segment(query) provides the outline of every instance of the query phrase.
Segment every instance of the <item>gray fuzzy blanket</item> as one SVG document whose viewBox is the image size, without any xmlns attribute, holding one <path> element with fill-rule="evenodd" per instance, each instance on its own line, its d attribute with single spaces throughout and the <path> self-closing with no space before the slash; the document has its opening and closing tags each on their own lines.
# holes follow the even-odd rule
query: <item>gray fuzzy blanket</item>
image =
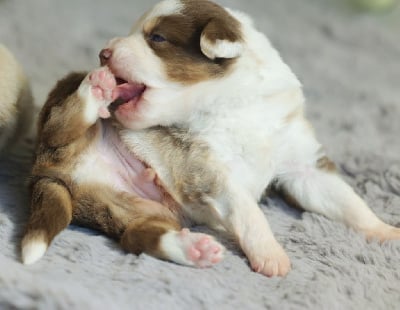
<svg viewBox="0 0 400 310">
<path fill-rule="evenodd" d="M 382 244 L 365 242 L 362 236 L 321 216 L 292 210 L 278 199 L 266 198 L 261 206 L 279 240 L 292 258 L 293 269 L 287 277 L 270 279 L 251 272 L 243 254 L 223 236 L 218 237 L 229 249 L 225 260 L 214 268 L 202 270 L 179 266 L 144 255 L 137 256 L 125 253 L 111 240 L 94 231 L 72 226 L 58 236 L 43 259 L 30 267 L 20 264 L 19 244 L 29 206 L 25 182 L 31 159 L 32 139 L 25 139 L 18 147 L 0 160 L 0 309 L 337 309 L 400 309 L 400 240 Z M 381 218 L 394 225 L 400 225 L 400 38 L 400 10 L 375 15 L 353 11 L 344 0 L 246 0 L 220 0 L 222 4 L 246 11 L 252 15 L 260 29 L 267 34 L 302 81 L 308 101 L 308 115 L 327 151 L 338 164 L 347 180 Z M 125 0 L 108 1 L 56 0 L 0 0 L 0 41 L 10 48 L 23 64 L 31 80 L 37 106 L 41 105 L 55 81 L 71 70 L 84 70 L 97 66 L 97 53 L 109 38 L 127 33 L 134 20 L 155 1 Z"/>
</svg>

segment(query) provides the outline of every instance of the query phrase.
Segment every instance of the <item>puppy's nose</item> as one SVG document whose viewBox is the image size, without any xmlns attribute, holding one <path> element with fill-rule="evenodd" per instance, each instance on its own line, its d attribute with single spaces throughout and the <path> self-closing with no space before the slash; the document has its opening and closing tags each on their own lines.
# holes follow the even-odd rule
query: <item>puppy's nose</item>
<svg viewBox="0 0 400 310">
<path fill-rule="evenodd" d="M 100 61 L 101 65 L 106 65 L 107 63 L 110 59 L 112 55 L 112 50 L 108 48 L 101 50 L 99 54 Z"/>
</svg>

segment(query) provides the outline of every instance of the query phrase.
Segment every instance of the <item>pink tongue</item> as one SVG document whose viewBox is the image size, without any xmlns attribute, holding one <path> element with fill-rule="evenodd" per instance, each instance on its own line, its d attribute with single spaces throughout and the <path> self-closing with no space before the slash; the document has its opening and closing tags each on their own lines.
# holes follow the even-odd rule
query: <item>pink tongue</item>
<svg viewBox="0 0 400 310">
<path fill-rule="evenodd" d="M 142 93 L 145 87 L 143 84 L 124 83 L 117 86 L 117 97 L 120 98 L 125 101 L 128 101 L 136 97 Z"/>
</svg>

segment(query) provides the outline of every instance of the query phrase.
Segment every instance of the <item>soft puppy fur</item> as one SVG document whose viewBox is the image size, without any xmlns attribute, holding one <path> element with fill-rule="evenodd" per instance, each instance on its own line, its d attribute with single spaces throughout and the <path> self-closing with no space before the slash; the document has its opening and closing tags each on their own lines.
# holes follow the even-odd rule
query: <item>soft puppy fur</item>
<svg viewBox="0 0 400 310">
<path fill-rule="evenodd" d="M 110 115 L 107 106 L 120 95 L 114 76 L 104 67 L 87 74 L 83 73 L 72 73 L 59 82 L 51 92 L 40 114 L 38 124 L 38 139 L 35 160 L 31 175 L 31 214 L 22 243 L 22 259 L 25 264 L 33 263 L 42 257 L 53 238 L 71 222 L 100 230 L 120 242 L 125 250 L 138 254 L 143 252 L 161 258 L 192 266 L 206 267 L 219 262 L 222 258 L 224 248 L 210 236 L 200 233 L 194 233 L 182 228 L 185 223 L 180 207 L 159 185 L 154 170 L 141 163 L 121 142 L 118 125 L 107 119 Z M 169 161 L 168 167 L 181 167 L 186 157 L 204 158 L 205 151 L 197 143 L 195 150 L 190 150 L 190 141 L 183 142 L 187 135 L 178 129 L 154 128 L 146 138 L 154 147 L 154 151 L 165 154 L 169 152 L 175 154 Z M 209 177 L 204 177 L 201 182 L 208 182 Z"/>
<path fill-rule="evenodd" d="M 7 147 L 10 148 L 24 134 L 30 129 L 32 118 L 34 114 L 31 92 L 28 81 L 20 65 L 8 49 L 0 44 L 0 152 Z"/>
<path fill-rule="evenodd" d="M 177 212 L 195 222 L 222 227 L 236 238 L 254 270 L 268 276 L 285 276 L 290 269 L 290 260 L 274 236 L 265 217 L 257 203 L 266 187 L 273 186 L 282 193 L 287 200 L 308 211 L 316 212 L 334 220 L 341 221 L 367 237 L 381 241 L 400 238 L 400 229 L 387 225 L 377 218 L 368 206 L 341 178 L 316 138 L 312 127 L 304 117 L 304 98 L 300 83 L 264 35 L 257 31 L 250 18 L 242 13 L 223 8 L 207 0 L 167 0 L 161 2 L 144 15 L 135 25 L 128 36 L 111 40 L 99 55 L 105 72 L 109 72 L 116 77 L 116 84 L 109 88 L 119 99 L 111 105 L 114 116 L 119 125 L 113 127 L 123 145 L 156 173 L 155 183 L 168 193 L 177 206 Z M 154 238 L 134 238 L 136 232 L 128 233 L 133 245 L 145 240 L 147 246 L 154 244 L 173 261 L 195 265 L 204 265 L 196 262 L 203 257 L 208 266 L 219 260 L 222 247 L 211 238 L 203 236 L 200 242 L 181 242 L 190 231 L 180 230 L 182 223 L 178 225 L 170 225 Z M 100 96 L 103 103 L 94 104 L 88 96 L 80 95 L 78 106 L 83 105 L 83 110 L 77 112 L 93 122 L 101 115 L 109 116 L 105 108 L 115 97 Z M 38 228 L 29 228 L 24 245 L 35 253 L 40 237 L 30 238 L 37 231 L 49 231 L 42 218 L 48 212 L 39 208 L 43 214 L 37 217 Z M 72 176 L 75 181 L 88 175 L 89 165 L 76 165 Z M 93 185 L 102 178 L 94 174 L 86 179 Z M 168 223 L 168 217 L 158 217 L 158 225 Z M 92 223 L 103 223 L 93 216 L 85 218 Z M 73 94 L 83 94 L 84 82 Z M 36 211 L 37 202 L 33 200 L 33 215 Z M 149 208 L 157 213 L 164 208 Z M 151 225 L 141 226 L 152 232 Z M 204 251 L 204 244 L 214 244 Z M 63 182 L 59 182 L 63 188 L 70 188 Z M 42 243 L 46 248 L 51 238 Z"/>
</svg>

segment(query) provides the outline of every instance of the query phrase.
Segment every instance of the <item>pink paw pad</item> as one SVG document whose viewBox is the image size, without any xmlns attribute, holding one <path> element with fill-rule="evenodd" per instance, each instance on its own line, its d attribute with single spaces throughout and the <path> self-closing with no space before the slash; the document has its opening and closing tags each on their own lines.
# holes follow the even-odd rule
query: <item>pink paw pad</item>
<svg viewBox="0 0 400 310">
<path fill-rule="evenodd" d="M 224 247 L 216 241 L 210 236 L 205 234 L 199 233 L 191 233 L 188 229 L 184 228 L 180 233 L 180 238 L 182 238 L 186 247 L 186 255 L 189 260 L 193 262 L 195 266 L 200 267 L 208 267 L 217 263 L 221 261 L 223 257 Z"/>
<path fill-rule="evenodd" d="M 101 68 L 97 69 L 90 73 L 89 78 L 89 82 L 92 87 L 92 92 L 95 98 L 102 100 L 111 102 L 116 99 L 116 81 L 114 76 L 111 72 L 106 66 Z"/>
</svg>

